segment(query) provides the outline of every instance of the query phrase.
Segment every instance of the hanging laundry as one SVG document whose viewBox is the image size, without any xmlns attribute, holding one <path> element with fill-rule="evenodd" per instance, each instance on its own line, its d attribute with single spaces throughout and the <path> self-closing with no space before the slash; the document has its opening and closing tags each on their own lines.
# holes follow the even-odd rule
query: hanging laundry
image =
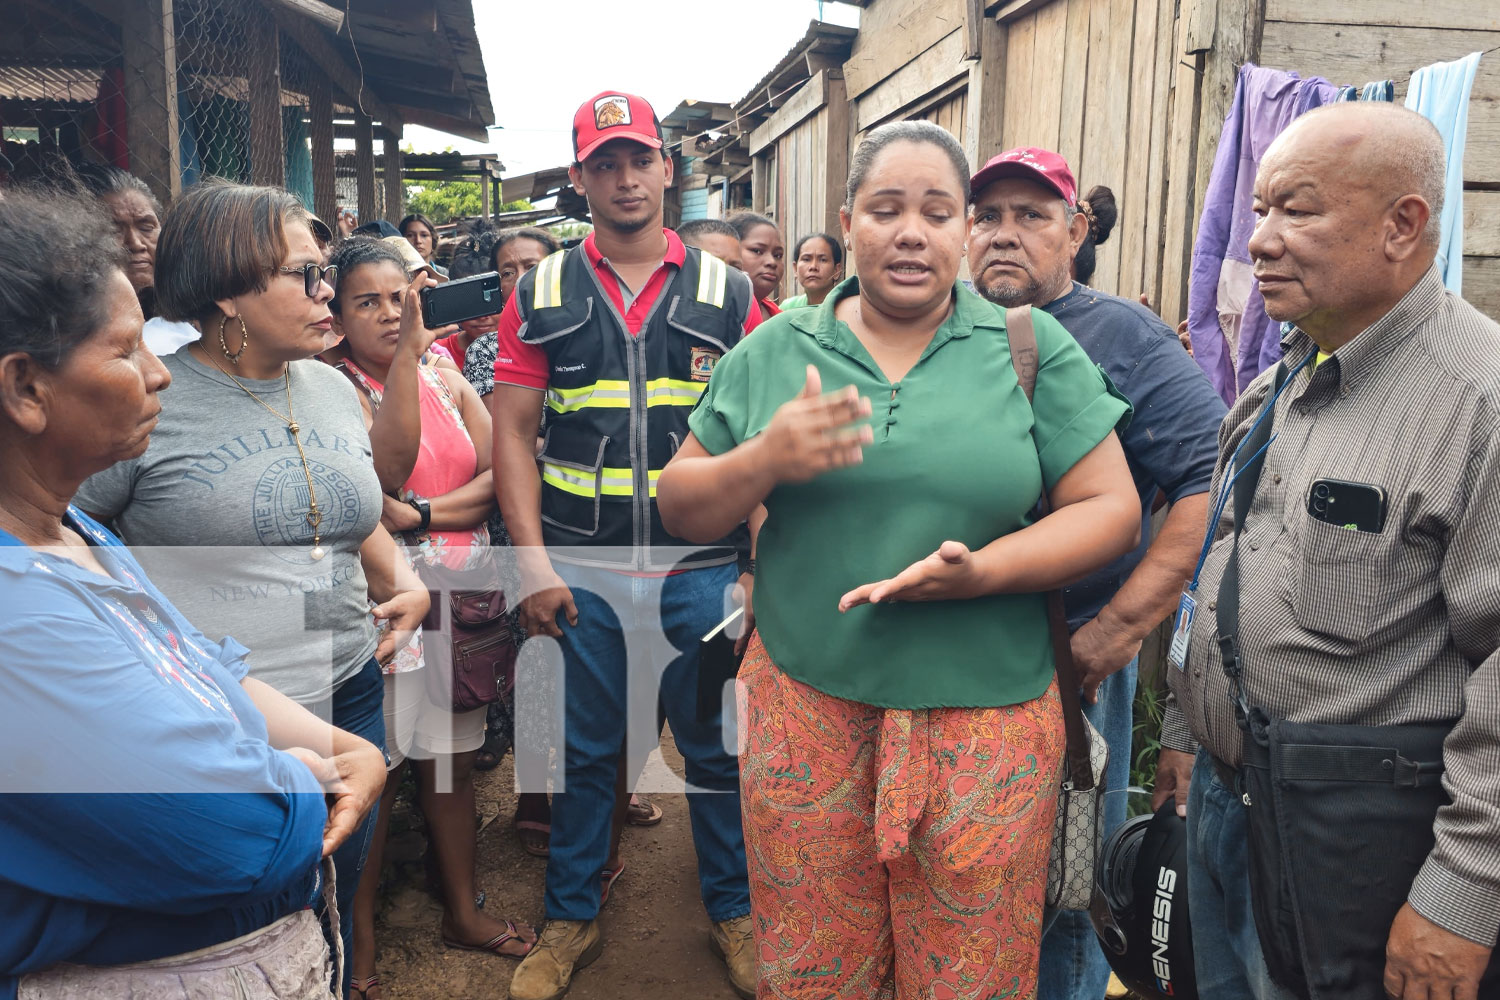
<svg viewBox="0 0 1500 1000">
<path fill-rule="evenodd" d="M 1394 82 L 1390 80 L 1371 82 L 1365 84 L 1359 96 L 1359 100 L 1370 101 L 1394 102 Z"/>
<path fill-rule="evenodd" d="M 1359 89 L 1352 86 L 1344 86 L 1339 88 L 1337 102 L 1349 102 L 1361 99 Z"/>
<path fill-rule="evenodd" d="M 1439 250 L 1436 263 L 1444 278 L 1445 286 L 1456 295 L 1462 294 L 1463 240 L 1462 218 L 1464 149 L 1467 129 L 1469 96 L 1482 52 L 1476 52 L 1456 61 L 1433 64 L 1413 72 L 1404 106 L 1424 115 L 1438 128 L 1446 147 L 1447 163 Z"/>
<path fill-rule="evenodd" d="M 1224 124 L 1208 185 L 1190 270 L 1188 318 L 1194 356 L 1226 402 L 1232 402 L 1251 379 L 1280 359 L 1280 324 L 1268 319 L 1253 274 L 1247 244 L 1255 222 L 1252 195 L 1255 176 L 1264 152 L 1289 123 L 1307 111 L 1337 101 L 1339 89 L 1321 77 L 1300 78 L 1297 73 L 1245 64 L 1239 72 L 1233 104 Z"/>
</svg>

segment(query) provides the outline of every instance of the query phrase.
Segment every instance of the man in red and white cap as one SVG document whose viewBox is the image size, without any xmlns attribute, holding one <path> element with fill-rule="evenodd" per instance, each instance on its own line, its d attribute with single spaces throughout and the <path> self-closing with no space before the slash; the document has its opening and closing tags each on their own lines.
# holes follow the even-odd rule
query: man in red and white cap
<svg viewBox="0 0 1500 1000">
<path fill-rule="evenodd" d="M 595 917 L 620 868 L 608 864 L 618 761 L 624 747 L 629 773 L 638 774 L 666 719 L 683 756 L 702 899 L 711 922 L 710 946 L 725 959 L 735 990 L 751 998 L 756 981 L 736 756 L 726 751 L 721 709 L 700 710 L 698 696 L 698 641 L 725 618 L 727 594 L 750 587 L 749 533 L 744 526 L 710 546 L 691 545 L 666 533 L 656 509 L 655 480 L 688 432 L 687 421 L 718 359 L 760 320 L 748 278 L 717 258 L 688 246 L 663 225 L 663 195 L 674 173 L 654 110 L 642 97 L 608 90 L 582 103 L 573 119 L 572 188 L 588 202 L 595 231 L 578 246 L 550 256 L 520 279 L 499 320 L 493 399 L 493 464 L 497 498 L 516 550 L 521 574 L 518 612 L 530 636 L 555 638 L 565 669 L 565 789 L 553 797 L 544 930 L 509 986 L 513 1000 L 555 1000 L 568 990 L 575 971 L 597 958 L 604 944 Z M 534 450 L 543 400 L 550 411 L 540 473 Z M 524 760 L 517 760 L 522 783 L 535 784 Z M 528 693 L 523 672 L 518 704 L 524 712 Z"/>
<path fill-rule="evenodd" d="M 1224 403 L 1163 321 L 1140 303 L 1100 292 L 1073 281 L 1073 260 L 1084 241 L 1103 242 L 1090 211 L 1078 202 L 1076 180 L 1063 157 L 1045 149 L 1019 147 L 995 156 L 971 178 L 973 224 L 969 242 L 969 264 L 976 292 L 1000 306 L 1041 308 L 1060 322 L 1134 405 L 1134 417 L 1120 436 L 1142 504 L 1142 544 L 1132 553 L 1063 591 L 1075 658 L 1086 693 L 1085 713 L 1110 746 L 1110 761 L 1101 824 L 1106 835 L 1125 820 L 1138 654 L 1146 635 L 1174 612 L 1201 543 Z M 1084 911 L 1063 911 L 1044 932 L 1037 1000 L 1103 1000 L 1110 970 Z M 1175 792 L 1180 813 L 1186 806 L 1186 784 L 1176 785 L 1167 768 L 1157 776 L 1158 805 Z M 1152 538 L 1149 519 L 1159 491 L 1171 505 L 1162 529 Z"/>
</svg>

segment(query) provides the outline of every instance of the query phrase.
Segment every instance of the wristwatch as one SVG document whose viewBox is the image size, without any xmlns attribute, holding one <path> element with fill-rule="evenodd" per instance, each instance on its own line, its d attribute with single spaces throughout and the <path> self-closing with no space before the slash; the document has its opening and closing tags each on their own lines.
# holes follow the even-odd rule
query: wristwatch
<svg viewBox="0 0 1500 1000">
<path fill-rule="evenodd" d="M 422 498 L 415 497 L 405 500 L 420 516 L 420 522 L 418 530 L 425 531 L 429 529 L 431 521 L 431 509 L 429 501 Z"/>
</svg>

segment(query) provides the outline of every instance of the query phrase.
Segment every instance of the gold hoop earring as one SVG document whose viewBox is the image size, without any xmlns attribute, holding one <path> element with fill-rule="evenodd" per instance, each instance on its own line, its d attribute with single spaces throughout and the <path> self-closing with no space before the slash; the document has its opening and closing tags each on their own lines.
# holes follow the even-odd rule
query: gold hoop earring
<svg viewBox="0 0 1500 1000">
<path fill-rule="evenodd" d="M 242 317 L 235 316 L 239 323 L 241 334 L 241 343 L 237 352 L 231 353 L 227 346 L 225 335 L 225 329 L 229 317 L 225 316 L 221 322 L 219 333 L 219 337 L 222 353 L 231 363 L 237 365 L 248 344 L 248 331 Z"/>
</svg>

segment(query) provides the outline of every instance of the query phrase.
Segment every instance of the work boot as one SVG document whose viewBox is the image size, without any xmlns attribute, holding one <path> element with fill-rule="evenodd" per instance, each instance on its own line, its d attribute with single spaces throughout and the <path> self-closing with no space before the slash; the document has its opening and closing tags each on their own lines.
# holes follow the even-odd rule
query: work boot
<svg viewBox="0 0 1500 1000">
<path fill-rule="evenodd" d="M 595 921 L 565 920 L 556 919 L 547 921 L 535 945 L 517 967 L 509 989 L 511 1000 L 557 1000 L 568 992 L 574 973 L 597 959 L 603 951 L 603 939 Z"/>
<path fill-rule="evenodd" d="M 713 924 L 710 937 L 710 949 L 723 960 L 728 969 L 732 986 L 738 995 L 746 1000 L 753 1000 L 756 994 L 757 978 L 757 964 L 754 947 L 752 918 L 749 914 Z"/>
</svg>

